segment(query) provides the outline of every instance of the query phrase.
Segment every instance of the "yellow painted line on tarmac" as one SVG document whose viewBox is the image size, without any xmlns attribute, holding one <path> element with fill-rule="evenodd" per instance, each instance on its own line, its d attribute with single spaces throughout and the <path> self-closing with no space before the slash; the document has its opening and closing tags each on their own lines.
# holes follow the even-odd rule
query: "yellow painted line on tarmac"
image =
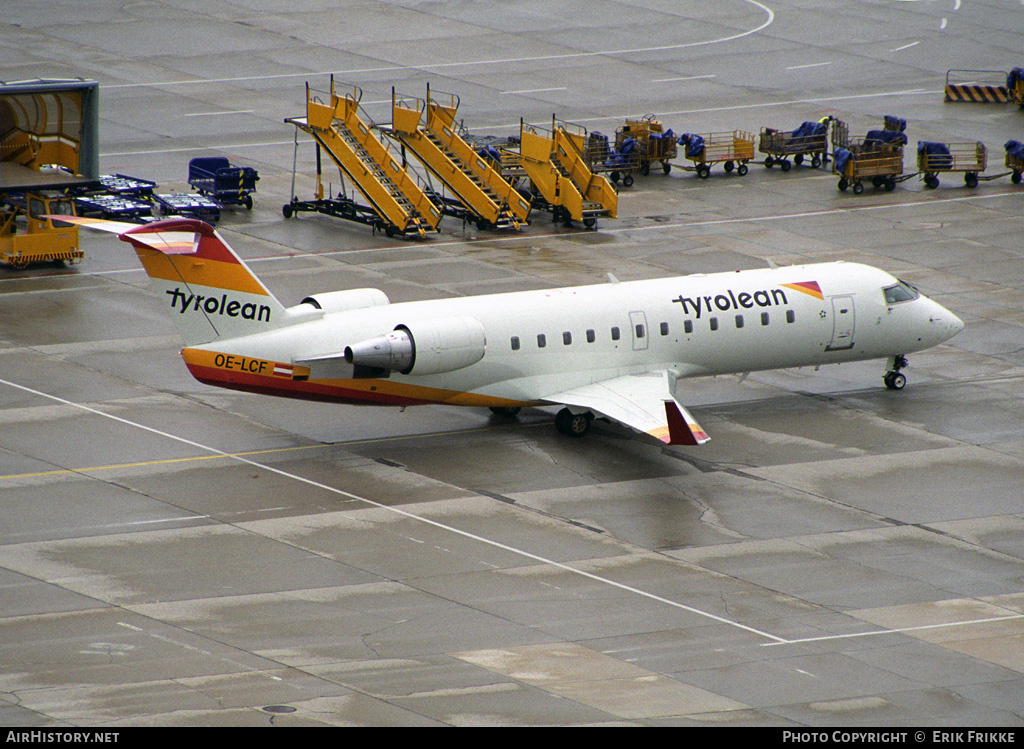
<svg viewBox="0 0 1024 749">
<path fill-rule="evenodd" d="M 239 458 L 338 447 L 348 447 L 386 442 L 395 442 L 426 438 L 433 438 L 444 435 L 464 435 L 490 431 L 537 426 L 539 422 L 535 424 L 510 423 L 502 425 L 449 432 L 437 432 L 330 443 L 274 448 L 260 450 L 144 461 L 78 468 L 74 468 L 17 474 L 0 475 L 0 481 L 64 475 L 80 474 L 132 468 L 139 468 L 166 465 Z"/>
</svg>

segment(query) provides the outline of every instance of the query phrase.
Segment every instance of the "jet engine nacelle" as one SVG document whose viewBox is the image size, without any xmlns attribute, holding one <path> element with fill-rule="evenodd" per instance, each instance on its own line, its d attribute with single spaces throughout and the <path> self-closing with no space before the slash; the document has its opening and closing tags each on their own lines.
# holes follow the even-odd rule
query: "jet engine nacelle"
<svg viewBox="0 0 1024 749">
<path fill-rule="evenodd" d="M 331 313 L 342 312 L 390 304 L 390 300 L 384 292 L 378 289 L 370 288 L 363 288 L 322 293 L 309 296 L 303 299 L 301 304 L 307 304 L 327 314 Z"/>
<path fill-rule="evenodd" d="M 375 370 L 395 371 L 407 375 L 429 375 L 454 371 L 471 365 L 481 360 L 485 354 L 486 338 L 480 321 L 470 317 L 453 317 L 428 320 L 399 325 L 390 333 L 372 338 L 347 347 L 344 352 L 345 360 L 356 367 L 363 367 Z"/>
</svg>

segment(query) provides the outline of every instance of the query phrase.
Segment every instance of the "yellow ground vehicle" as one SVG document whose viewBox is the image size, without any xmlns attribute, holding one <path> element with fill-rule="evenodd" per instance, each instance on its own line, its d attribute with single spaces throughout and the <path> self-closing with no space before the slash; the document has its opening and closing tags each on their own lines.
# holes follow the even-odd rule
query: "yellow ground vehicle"
<svg viewBox="0 0 1024 749">
<path fill-rule="evenodd" d="M 0 83 L 0 261 L 20 269 L 33 262 L 75 262 L 84 256 L 78 248 L 78 227 L 46 219 L 46 215 L 67 215 L 75 213 L 66 191 L 94 184 L 98 178 L 98 83 L 84 79 L 62 80 L 36 80 Z"/>
<path fill-rule="evenodd" d="M 63 196 L 52 196 L 36 193 L 27 193 L 20 196 L 6 196 L 0 200 L 0 261 L 20 269 L 33 262 L 77 262 L 85 256 L 78 246 L 78 227 L 71 224 L 46 218 L 49 215 L 74 215 L 73 201 Z"/>
</svg>

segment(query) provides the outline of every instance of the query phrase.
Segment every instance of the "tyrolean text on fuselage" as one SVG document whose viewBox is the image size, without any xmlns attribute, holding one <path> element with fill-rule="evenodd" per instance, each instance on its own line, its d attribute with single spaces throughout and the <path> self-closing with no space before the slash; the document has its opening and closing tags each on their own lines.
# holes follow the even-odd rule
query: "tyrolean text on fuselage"
<svg viewBox="0 0 1024 749">
<path fill-rule="evenodd" d="M 780 289 L 759 290 L 752 293 L 748 292 L 735 293 L 732 289 L 720 294 L 691 297 L 679 296 L 671 301 L 679 303 L 685 313 L 692 313 L 697 319 L 701 318 L 702 313 L 718 311 L 725 312 L 731 310 L 772 307 L 773 306 L 788 305 L 788 300 L 784 291 Z"/>
</svg>

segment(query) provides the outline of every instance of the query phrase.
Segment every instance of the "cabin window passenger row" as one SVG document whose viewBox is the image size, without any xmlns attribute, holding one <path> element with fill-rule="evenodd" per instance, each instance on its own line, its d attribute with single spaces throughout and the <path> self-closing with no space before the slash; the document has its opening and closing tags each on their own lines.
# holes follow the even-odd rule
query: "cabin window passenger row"
<svg viewBox="0 0 1024 749">
<path fill-rule="evenodd" d="M 885 289 L 887 301 L 893 301 L 890 297 L 890 291 L 896 291 L 892 296 L 903 296 L 903 289 L 907 288 L 912 289 L 909 285 L 902 285 Z M 618 342 L 621 338 L 621 330 L 617 325 L 610 328 L 611 340 Z M 521 350 L 521 341 L 519 336 L 511 336 L 511 350 L 516 351 Z M 658 325 L 661 336 L 668 336 L 670 331 L 669 323 L 663 321 Z M 688 319 L 683 322 L 684 333 L 693 334 L 694 328 L 693 320 Z M 563 345 L 568 346 L 572 344 L 572 331 L 564 331 L 562 335 Z M 719 319 L 711 316 L 708 320 L 710 330 L 716 332 L 719 328 Z M 592 329 L 587 329 L 585 334 L 587 343 L 594 343 L 596 339 L 596 331 Z M 770 314 L 763 311 L 760 315 L 761 326 L 770 326 Z M 635 329 L 636 338 L 643 338 L 646 332 L 643 324 L 636 324 Z M 546 348 L 546 334 L 537 334 L 537 348 Z M 745 325 L 744 315 L 735 315 L 735 324 L 737 329 L 742 329 Z M 786 322 L 790 324 L 795 323 L 795 310 L 786 310 Z M 907 301 L 917 295 L 907 298 L 902 298 L 898 301 Z M 914 294 L 909 289 L 905 294 Z"/>
</svg>

